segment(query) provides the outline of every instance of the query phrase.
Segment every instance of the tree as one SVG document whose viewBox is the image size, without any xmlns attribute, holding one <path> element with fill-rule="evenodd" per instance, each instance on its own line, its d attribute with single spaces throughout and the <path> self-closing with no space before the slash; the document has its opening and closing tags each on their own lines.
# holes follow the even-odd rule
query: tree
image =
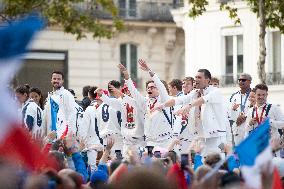
<svg viewBox="0 0 284 189">
<path fill-rule="evenodd" d="M 86 32 L 91 32 L 94 38 L 99 37 L 105 37 L 110 38 L 115 30 L 123 30 L 123 22 L 119 19 L 118 15 L 118 11 L 112 0 L 1 0 L 0 5 L 0 17 L 2 21 L 9 22 L 20 17 L 36 12 L 43 16 L 47 20 L 48 26 L 59 26 L 63 28 L 64 32 L 74 34 L 78 40 L 86 36 Z M 103 15 L 112 20 L 112 24 L 108 24 L 103 23 L 101 18 Z"/>
<path fill-rule="evenodd" d="M 265 63 L 266 53 L 266 47 L 265 43 L 266 29 L 267 27 L 274 28 L 278 28 L 281 33 L 284 33 L 284 0 L 244 0 L 247 4 L 252 12 L 256 14 L 259 20 L 259 26 L 260 30 L 259 37 L 259 58 L 257 63 L 258 65 L 258 77 L 262 83 L 266 83 Z M 206 7 L 209 3 L 209 0 L 188 0 L 191 7 L 189 11 L 189 17 L 195 18 L 201 15 L 206 11 Z M 222 3 L 220 3 L 220 10 L 227 10 L 229 13 L 229 17 L 235 20 L 235 24 L 240 24 L 241 20 L 238 17 L 237 13 L 238 9 L 234 7 L 234 1 L 225 1 Z"/>
</svg>

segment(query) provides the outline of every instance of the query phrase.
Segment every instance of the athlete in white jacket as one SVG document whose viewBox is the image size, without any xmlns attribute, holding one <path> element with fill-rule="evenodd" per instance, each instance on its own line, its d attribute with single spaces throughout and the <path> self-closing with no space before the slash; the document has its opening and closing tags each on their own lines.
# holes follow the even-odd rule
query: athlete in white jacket
<svg viewBox="0 0 284 189">
<path fill-rule="evenodd" d="M 26 86 L 20 86 L 16 88 L 15 93 L 16 96 L 18 100 L 21 104 L 21 116 L 24 124 L 28 131 L 35 135 L 36 134 L 41 134 L 41 136 L 44 132 L 44 129 L 42 125 L 43 125 L 42 120 L 42 111 L 38 105 L 31 99 L 29 99 L 29 88 Z"/>
<path fill-rule="evenodd" d="M 145 97 L 141 95 L 135 87 L 132 80 L 128 77 L 125 77 L 125 80 L 132 97 L 136 100 L 139 105 L 141 110 L 143 110 L 145 122 L 144 127 L 144 133 L 146 137 L 146 142 L 147 146 L 157 146 L 167 148 L 171 142 L 172 138 L 172 118 L 170 108 L 166 108 L 161 111 L 156 111 L 152 112 L 153 108 L 157 105 L 168 99 L 168 93 L 164 85 L 155 73 L 151 71 L 145 61 L 140 59 L 139 62 L 142 70 L 148 71 L 153 80 L 146 82 L 146 86 L 148 95 Z"/>
<path fill-rule="evenodd" d="M 49 97 L 56 99 L 58 104 L 62 111 L 65 120 L 67 125 L 68 125 L 68 132 L 71 132 L 75 134 L 77 132 L 76 119 L 77 110 L 76 109 L 77 105 L 73 96 L 68 90 L 64 89 L 63 85 L 64 81 L 64 76 L 62 72 L 58 71 L 53 71 L 51 79 L 51 83 L 53 87 L 53 92 L 49 93 Z M 52 128 L 51 111 L 50 102 L 50 98 L 48 98 L 44 109 L 44 114 L 47 127 L 47 131 L 50 132 Z"/>
<path fill-rule="evenodd" d="M 203 153 L 204 154 L 211 152 L 220 152 L 220 149 L 218 147 L 219 144 L 226 141 L 226 129 L 228 126 L 229 122 L 227 117 L 226 108 L 223 97 L 219 89 L 209 85 L 211 77 L 211 73 L 205 69 L 199 69 L 196 75 L 196 88 L 199 90 L 194 90 L 187 95 L 179 97 L 172 99 L 161 105 L 156 107 L 156 109 L 162 109 L 166 107 L 170 107 L 179 104 L 183 104 L 183 108 L 174 113 L 177 115 L 186 115 L 190 116 L 189 121 L 193 124 L 192 127 L 196 129 L 196 135 L 197 139 L 206 144 Z"/>
<path fill-rule="evenodd" d="M 97 88 L 95 87 L 90 87 L 88 94 L 89 99 L 91 100 L 91 104 L 86 108 L 82 121 L 79 128 L 78 133 L 79 137 L 83 139 L 86 143 L 86 147 L 88 159 L 88 163 L 91 167 L 93 171 L 96 167 L 96 163 L 97 153 L 99 151 L 103 151 L 103 141 L 100 137 L 99 132 L 97 113 L 97 109 L 102 102 L 103 101 L 97 100 L 95 98 L 95 93 L 94 93 Z"/>
<path fill-rule="evenodd" d="M 116 109 L 109 105 L 105 103 L 102 103 L 99 107 L 97 113 L 98 122 L 100 137 L 104 139 L 104 144 L 106 144 L 108 138 L 113 138 L 115 141 L 114 145 L 112 149 L 111 154 L 113 155 L 116 150 L 120 150 L 122 153 L 123 147 L 123 138 L 121 134 L 122 114 L 120 109 Z M 119 89 L 120 89 L 120 82 L 113 80 L 111 81 L 110 81 L 108 85 L 112 85 Z M 119 95 L 114 92 L 109 88 L 108 88 L 110 96 L 110 98 L 115 98 L 113 99 L 119 98 Z M 96 90 L 97 95 L 101 95 L 102 94 L 98 91 L 101 89 Z"/>
</svg>

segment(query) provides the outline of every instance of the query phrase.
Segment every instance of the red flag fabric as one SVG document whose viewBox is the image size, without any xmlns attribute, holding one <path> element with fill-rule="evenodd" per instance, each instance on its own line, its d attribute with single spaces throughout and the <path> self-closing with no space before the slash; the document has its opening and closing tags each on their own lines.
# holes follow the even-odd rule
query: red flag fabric
<svg viewBox="0 0 284 189">
<path fill-rule="evenodd" d="M 177 163 L 173 165 L 169 170 L 167 174 L 167 178 L 172 181 L 176 183 L 178 187 L 178 189 L 186 189 L 188 188 L 187 185 L 185 177 L 183 171 Z"/>
<path fill-rule="evenodd" d="M 12 128 L 6 134 L 5 138 L 3 138 L 3 142 L 0 145 L 0 156 L 10 161 L 17 162 L 23 165 L 27 168 L 31 170 L 36 171 L 42 170 L 48 168 L 52 168 L 56 169 L 56 163 L 53 159 L 49 159 L 47 154 L 43 153 L 41 149 L 38 144 L 33 141 L 31 137 L 25 129 L 18 125 L 11 125 Z"/>
<path fill-rule="evenodd" d="M 278 171 L 277 168 L 274 168 L 273 178 L 272 189 L 283 189 L 282 182 Z"/>
</svg>

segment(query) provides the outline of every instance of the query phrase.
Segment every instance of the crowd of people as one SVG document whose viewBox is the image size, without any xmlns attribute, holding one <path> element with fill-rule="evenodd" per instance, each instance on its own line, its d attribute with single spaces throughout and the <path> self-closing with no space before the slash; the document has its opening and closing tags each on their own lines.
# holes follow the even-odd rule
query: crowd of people
<svg viewBox="0 0 284 189">
<path fill-rule="evenodd" d="M 219 88 L 219 79 L 212 77 L 208 69 L 199 69 L 194 77 L 186 77 L 182 80 L 174 79 L 167 83 L 159 78 L 144 60 L 140 59 L 138 63 L 142 70 L 149 73 L 150 78 L 146 83 L 146 96 L 139 91 L 125 67 L 120 63 L 118 67 L 124 79 L 124 83 L 114 80 L 109 82 L 106 89 L 102 89 L 95 86 L 87 86 L 83 88 L 83 97 L 82 102 L 74 99 L 75 94 L 73 90 L 63 89 L 64 75 L 61 71 L 54 71 L 51 76 L 52 91 L 45 100 L 39 88 L 31 88 L 27 85 L 15 88 L 15 96 L 20 105 L 19 115 L 25 127 L 35 140 L 39 142 L 43 151 L 58 162 L 57 170 L 46 170 L 36 174 L 31 173 L 24 169 L 4 161 L 0 165 L 0 175 L 4 174 L 8 177 L 0 176 L 1 182 L 12 188 L 137 188 L 173 188 L 181 189 L 192 188 L 247 188 L 240 170 L 240 163 L 237 156 L 233 151 L 233 147 L 239 144 L 265 120 L 269 118 L 271 130 L 271 143 L 273 150 L 273 162 L 279 169 L 280 176 L 284 178 L 284 157 L 282 142 L 284 123 L 284 116 L 279 106 L 267 102 L 268 88 L 264 83 L 251 87 L 252 77 L 248 74 L 241 74 L 238 79 L 239 89 L 228 99 L 224 98 Z M 262 188 L 271 188 L 271 173 L 266 170 L 262 170 Z"/>
</svg>

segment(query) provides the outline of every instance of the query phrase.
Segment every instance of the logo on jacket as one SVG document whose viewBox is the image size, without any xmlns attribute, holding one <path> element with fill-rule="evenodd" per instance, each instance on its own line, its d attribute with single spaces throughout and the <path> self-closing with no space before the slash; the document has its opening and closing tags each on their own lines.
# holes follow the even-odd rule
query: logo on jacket
<svg viewBox="0 0 284 189">
<path fill-rule="evenodd" d="M 126 124 L 126 128 L 131 129 L 135 128 L 134 113 L 134 107 L 130 106 L 127 102 L 126 106 L 127 114 Z"/>
</svg>

